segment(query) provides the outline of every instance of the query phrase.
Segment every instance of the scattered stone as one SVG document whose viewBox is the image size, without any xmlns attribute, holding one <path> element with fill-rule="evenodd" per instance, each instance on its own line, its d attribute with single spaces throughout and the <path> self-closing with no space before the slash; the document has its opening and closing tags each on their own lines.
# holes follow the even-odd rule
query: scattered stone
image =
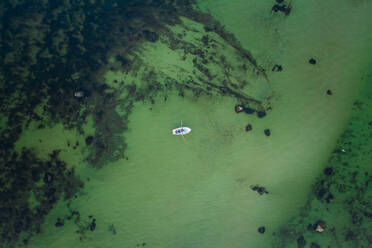
<svg viewBox="0 0 372 248">
<path fill-rule="evenodd" d="M 247 107 L 244 109 L 245 113 L 250 114 L 252 114 L 256 111 L 254 109 Z"/>
<path fill-rule="evenodd" d="M 269 129 L 265 129 L 264 132 L 266 136 L 270 136 L 271 135 L 271 131 Z"/>
<path fill-rule="evenodd" d="M 331 176 L 333 173 L 333 169 L 329 167 L 328 167 L 324 169 L 324 174 L 328 176 Z"/>
<path fill-rule="evenodd" d="M 89 136 L 87 137 L 86 137 L 85 141 L 86 145 L 89 145 L 93 143 L 94 139 L 94 137 L 93 136 Z"/>
<path fill-rule="evenodd" d="M 310 58 L 308 62 L 313 65 L 317 64 L 316 63 L 316 60 L 312 58 L 311 59 Z"/>
<path fill-rule="evenodd" d="M 244 109 L 245 108 L 241 105 L 236 105 L 235 108 L 235 112 L 238 113 L 242 112 Z"/>
<path fill-rule="evenodd" d="M 95 217 L 90 225 L 90 230 L 93 231 L 95 230 L 96 226 L 96 220 Z"/>
<path fill-rule="evenodd" d="M 57 218 L 57 222 L 55 224 L 56 227 L 62 227 L 64 224 L 63 220 L 62 220 L 59 218 Z"/>
<path fill-rule="evenodd" d="M 314 242 L 313 241 L 310 245 L 310 248 L 320 248 L 320 245 Z"/>
<path fill-rule="evenodd" d="M 277 12 L 279 11 L 283 13 L 287 16 L 290 14 L 292 8 L 291 5 L 288 5 L 288 6 L 284 4 L 280 5 L 281 4 L 276 4 L 272 7 L 272 11 Z M 282 0 L 280 3 L 283 2 Z"/>
<path fill-rule="evenodd" d="M 245 129 L 246 131 L 247 132 L 252 130 L 252 125 L 250 124 L 248 124 Z"/>
<path fill-rule="evenodd" d="M 274 67 L 272 69 L 273 73 L 274 71 L 278 71 L 278 72 L 283 70 L 282 66 L 280 65 L 274 65 Z"/>
<path fill-rule="evenodd" d="M 328 89 L 326 93 L 328 94 L 326 95 L 332 95 L 333 94 L 331 90 Z"/>
<path fill-rule="evenodd" d="M 262 234 L 265 232 L 265 228 L 266 227 L 262 226 L 258 228 L 258 232 Z"/>
<path fill-rule="evenodd" d="M 321 233 L 325 231 L 326 227 L 326 223 L 324 221 L 320 220 L 316 222 L 315 227 L 315 231 Z"/>
<path fill-rule="evenodd" d="M 264 118 L 262 117 L 266 116 L 266 112 L 264 111 L 259 111 L 258 110 L 257 115 L 259 118 Z"/>
<path fill-rule="evenodd" d="M 272 7 L 272 11 L 277 12 L 279 11 L 280 5 L 276 4 Z"/>
<path fill-rule="evenodd" d="M 266 194 L 270 193 L 265 189 L 265 187 L 260 186 L 256 185 L 254 186 L 253 186 L 250 188 L 254 191 L 256 191 L 261 195 L 262 195 L 266 193 Z"/>
<path fill-rule="evenodd" d="M 82 91 L 75 91 L 74 93 L 74 97 L 79 98 L 80 98 L 84 97 L 84 92 Z"/>
<path fill-rule="evenodd" d="M 304 248 L 306 244 L 306 240 L 305 240 L 303 235 L 301 235 L 297 240 L 297 242 L 298 248 Z"/>
<path fill-rule="evenodd" d="M 268 191 L 266 191 L 265 187 L 259 187 L 257 191 L 260 195 L 263 195 L 264 193 L 268 193 Z"/>
</svg>

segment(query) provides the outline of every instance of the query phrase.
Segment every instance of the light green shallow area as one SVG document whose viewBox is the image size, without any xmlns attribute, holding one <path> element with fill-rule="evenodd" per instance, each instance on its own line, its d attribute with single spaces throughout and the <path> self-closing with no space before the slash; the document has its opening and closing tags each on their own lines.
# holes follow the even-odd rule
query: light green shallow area
<svg viewBox="0 0 372 248">
<path fill-rule="evenodd" d="M 82 243 L 74 232 L 78 229 L 73 222 L 66 222 L 64 228 L 56 228 L 54 224 L 57 217 L 68 214 L 62 203 L 49 215 L 40 235 L 30 241 L 30 247 L 133 247 L 144 242 L 150 247 L 272 247 L 272 233 L 297 213 L 306 200 L 312 184 L 326 162 L 350 116 L 352 103 L 363 81 L 361 77 L 368 70 L 364 66 L 370 58 L 364 51 L 370 47 L 367 31 L 371 24 L 368 14 L 371 3 L 360 1 L 299 1 L 293 2 L 293 11 L 287 18 L 270 16 L 271 3 L 256 1 L 217 1 L 203 1 L 202 9 L 207 9 L 235 35 L 245 48 L 251 51 L 261 65 L 268 68 L 268 75 L 274 96 L 272 100 L 272 110 L 262 119 L 242 113 L 238 115 L 233 110 L 236 100 L 226 97 L 201 97 L 197 100 L 188 97 L 182 98 L 170 93 L 167 103 L 157 99 L 150 112 L 149 105 L 140 103 L 135 106 L 129 120 L 129 130 L 125 135 L 128 142 L 128 160 L 121 160 L 98 171 L 88 169 L 82 162 L 77 170 L 82 175 L 90 177 L 79 197 L 71 204 L 85 219 L 92 214 L 97 220 L 97 229 L 86 234 L 86 240 Z M 193 131 L 183 139 L 170 133 L 172 129 L 178 127 L 181 120 Z M 260 196 L 248 187 L 257 184 L 265 186 L 270 194 Z M 275 63 L 282 64 L 283 72 L 270 72 L 271 66 Z M 254 129 L 247 134 L 243 129 L 247 123 L 251 123 Z M 115 236 L 107 229 L 112 223 L 117 230 Z M 306 62 L 313 56 L 317 61 L 315 67 Z M 258 234 L 257 227 L 266 226 L 265 234 Z M 270 127 L 271 137 L 266 137 L 262 131 Z M 325 94 L 327 89 L 332 89 L 332 97 Z"/>
</svg>

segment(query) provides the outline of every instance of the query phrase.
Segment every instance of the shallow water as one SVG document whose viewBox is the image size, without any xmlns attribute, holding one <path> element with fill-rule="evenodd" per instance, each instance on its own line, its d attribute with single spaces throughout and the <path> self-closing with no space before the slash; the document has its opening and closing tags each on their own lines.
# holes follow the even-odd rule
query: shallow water
<svg viewBox="0 0 372 248">
<path fill-rule="evenodd" d="M 66 131 L 60 126 L 35 132 L 32 127 L 18 141 L 17 146 L 36 147 L 40 157 L 50 152 L 51 147 L 62 149 L 61 158 L 76 166 L 76 171 L 86 184 L 76 200 L 71 201 L 71 209 L 79 210 L 81 221 L 77 224 L 67 220 L 63 228 L 55 228 L 57 217 L 66 217 L 69 212 L 62 199 L 48 216 L 40 234 L 30 240 L 29 247 L 212 247 L 272 247 L 277 240 L 273 233 L 277 233 L 281 227 L 298 214 L 312 191 L 312 187 L 334 149 L 352 114 L 352 104 L 356 98 L 369 70 L 370 58 L 365 51 L 370 48 L 371 34 L 366 33 L 372 21 L 368 16 L 368 8 L 372 7 L 368 1 L 292 2 L 293 8 L 288 18 L 270 13 L 273 2 L 218 1 L 204 1 L 195 7 L 209 12 L 236 36 L 241 45 L 257 58 L 257 63 L 266 69 L 269 81 L 250 75 L 245 75 L 250 84 L 242 92 L 260 100 L 271 98 L 271 109 L 265 118 L 259 119 L 256 115 L 236 114 L 233 109 L 237 101 L 229 96 L 202 96 L 196 99 L 186 92 L 184 97 L 178 96 L 178 92 L 168 91 L 166 103 L 162 94 L 154 98 L 155 103 L 136 103 L 129 118 L 128 130 L 124 134 L 128 147 L 124 158 L 99 170 L 91 169 L 83 159 L 86 149 L 84 145 L 75 149 L 67 148 L 67 140 L 84 144 L 84 138 L 77 133 Z M 181 81 L 191 75 L 192 65 L 178 61 L 180 55 L 158 43 L 144 45 L 141 56 L 149 66 L 166 75 L 177 74 Z M 114 79 L 134 82 L 138 85 L 145 84 L 139 75 L 147 68 L 142 66 L 136 76 L 132 74 L 108 73 L 101 77 L 111 86 Z M 75 231 L 90 222 L 89 214 L 98 220 L 96 230 L 83 232 L 81 241 Z M 171 130 L 179 126 L 182 119 L 184 126 L 192 127 L 192 132 L 183 139 L 178 136 L 171 135 Z M 185 19 L 184 23 L 191 35 L 188 40 L 195 41 L 199 35 L 192 28 L 199 30 L 201 26 Z M 249 188 L 257 184 L 265 186 L 269 193 L 261 196 Z M 227 58 L 238 64 L 234 51 L 225 50 Z M 273 64 L 280 64 L 284 67 L 282 72 L 271 72 Z M 88 135 L 94 133 L 91 123 L 87 123 L 85 129 Z M 265 226 L 267 231 L 263 235 L 257 232 L 258 226 Z M 247 133 L 244 129 L 249 122 L 254 129 Z M 266 128 L 271 130 L 270 138 L 263 135 Z M 316 58 L 316 65 L 309 64 L 308 59 Z M 171 28 L 175 32 L 186 27 L 176 26 Z M 236 72 L 235 77 L 242 81 L 243 75 Z M 325 94 L 328 89 L 332 89 L 333 95 Z M 216 65 L 212 70 L 222 70 Z M 51 132 L 56 142 L 50 140 Z"/>
</svg>

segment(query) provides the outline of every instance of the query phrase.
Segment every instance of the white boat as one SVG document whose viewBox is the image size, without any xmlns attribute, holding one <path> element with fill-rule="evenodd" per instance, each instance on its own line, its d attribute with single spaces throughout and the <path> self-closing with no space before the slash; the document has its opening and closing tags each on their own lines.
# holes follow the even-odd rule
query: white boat
<svg viewBox="0 0 372 248">
<path fill-rule="evenodd" d="M 191 132 L 191 128 L 187 127 L 183 127 L 182 122 L 181 120 L 181 127 L 177 128 L 172 130 L 172 134 L 175 135 L 182 135 L 182 136 Z"/>
<path fill-rule="evenodd" d="M 191 132 L 191 128 L 187 127 L 178 127 L 180 128 L 173 129 L 172 132 L 175 135 L 183 135 L 187 134 Z"/>
</svg>

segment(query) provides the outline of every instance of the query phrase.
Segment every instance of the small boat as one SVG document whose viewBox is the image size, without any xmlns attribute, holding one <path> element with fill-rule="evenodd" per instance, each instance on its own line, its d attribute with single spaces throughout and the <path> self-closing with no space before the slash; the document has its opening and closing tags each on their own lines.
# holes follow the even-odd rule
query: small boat
<svg viewBox="0 0 372 248">
<path fill-rule="evenodd" d="M 182 135 L 182 136 L 191 132 L 191 128 L 187 127 L 183 127 L 182 124 L 182 120 L 181 122 L 181 127 L 177 128 L 172 130 L 172 134 L 175 135 Z"/>
<path fill-rule="evenodd" d="M 187 134 L 191 132 L 191 129 L 187 127 L 181 127 L 179 128 L 173 129 L 172 132 L 174 135 L 183 135 Z"/>
</svg>

